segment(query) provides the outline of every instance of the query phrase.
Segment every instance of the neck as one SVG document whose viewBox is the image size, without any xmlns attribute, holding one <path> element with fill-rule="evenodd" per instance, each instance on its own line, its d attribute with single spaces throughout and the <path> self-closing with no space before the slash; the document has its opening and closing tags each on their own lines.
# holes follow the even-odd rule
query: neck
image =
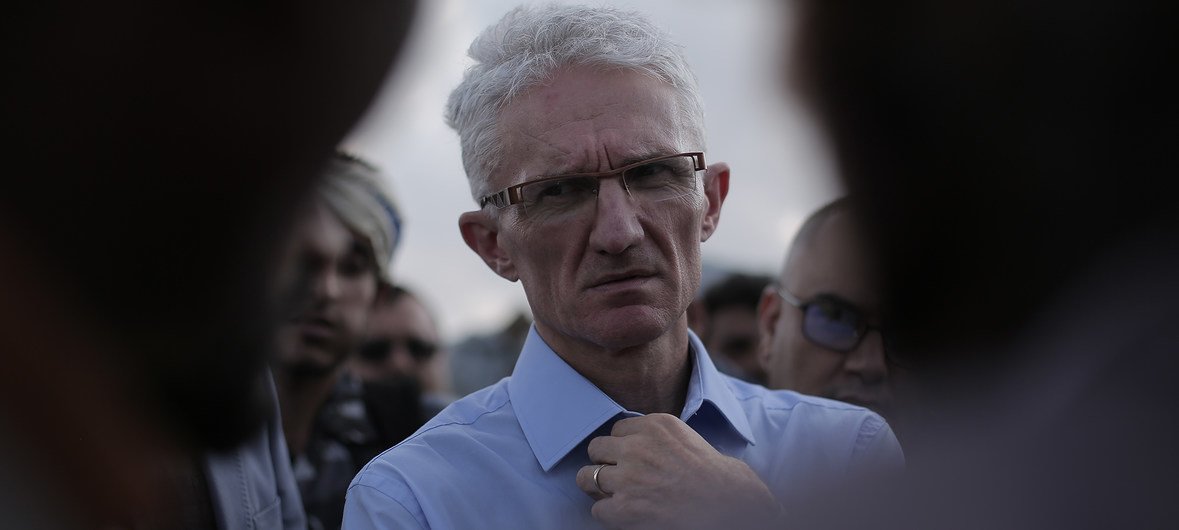
<svg viewBox="0 0 1179 530">
<path fill-rule="evenodd" d="M 678 417 L 683 409 L 692 369 L 686 318 L 682 318 L 658 339 L 640 345 L 618 349 L 612 349 L 570 339 L 537 322 L 537 331 L 560 357 L 617 403 L 630 411 L 646 414 L 667 413 Z"/>
<path fill-rule="evenodd" d="M 342 371 L 340 367 L 320 375 L 311 375 L 279 367 L 275 372 L 275 383 L 280 402 L 281 416 L 286 441 L 292 458 L 304 452 L 309 441 L 314 422 L 320 407 L 331 393 Z"/>
</svg>

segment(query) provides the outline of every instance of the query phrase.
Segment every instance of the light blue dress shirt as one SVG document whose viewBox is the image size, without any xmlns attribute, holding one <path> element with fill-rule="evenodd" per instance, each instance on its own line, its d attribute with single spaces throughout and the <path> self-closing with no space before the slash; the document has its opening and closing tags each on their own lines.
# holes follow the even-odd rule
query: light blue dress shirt
<svg viewBox="0 0 1179 530">
<path fill-rule="evenodd" d="M 345 529 L 437 528 L 598 528 L 589 511 L 594 501 L 576 486 L 575 474 L 589 462 L 585 448 L 592 437 L 608 434 L 614 420 L 639 414 L 625 410 L 553 352 L 533 328 L 511 376 L 455 402 L 409 438 L 375 458 L 356 476 L 349 488 L 343 521 Z M 788 511 L 816 481 L 836 480 L 860 469 L 903 466 L 903 453 L 885 420 L 864 408 L 787 391 L 773 391 L 718 373 L 697 336 L 689 336 L 694 360 L 682 419 L 720 452 L 744 460 L 762 479 Z"/>
</svg>

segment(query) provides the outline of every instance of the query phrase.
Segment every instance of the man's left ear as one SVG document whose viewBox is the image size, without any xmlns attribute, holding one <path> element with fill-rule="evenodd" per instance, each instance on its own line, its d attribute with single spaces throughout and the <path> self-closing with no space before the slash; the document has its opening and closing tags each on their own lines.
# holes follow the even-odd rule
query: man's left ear
<svg viewBox="0 0 1179 530">
<path fill-rule="evenodd" d="M 707 202 L 705 214 L 702 221 L 700 241 L 704 242 L 714 233 L 718 225 L 722 205 L 728 193 L 729 187 L 730 169 L 727 163 L 719 162 L 708 166 L 704 179 L 704 189 Z"/>
</svg>

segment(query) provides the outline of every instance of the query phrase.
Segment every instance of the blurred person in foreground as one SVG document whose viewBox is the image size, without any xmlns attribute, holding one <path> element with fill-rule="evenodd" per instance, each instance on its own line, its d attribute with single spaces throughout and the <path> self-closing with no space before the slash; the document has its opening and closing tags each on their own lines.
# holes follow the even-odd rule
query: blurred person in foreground
<svg viewBox="0 0 1179 530">
<path fill-rule="evenodd" d="M 708 527 L 741 522 L 741 518 L 714 519 L 721 507 L 738 510 L 746 518 L 777 522 L 811 486 L 869 468 L 900 466 L 902 455 L 890 428 L 878 415 L 859 407 L 752 385 L 718 373 L 700 341 L 687 329 L 686 309 L 698 289 L 701 273 L 700 246 L 716 229 L 730 177 L 726 163 L 705 164 L 702 108 L 694 79 L 677 47 L 641 14 L 607 8 L 552 6 L 515 9 L 477 38 L 469 53 L 477 61 L 451 96 L 448 117 L 460 136 L 471 190 L 481 209 L 460 215 L 459 228 L 467 244 L 499 277 L 522 284 L 536 320 L 511 377 L 454 403 L 407 440 L 382 454 L 358 474 L 349 490 L 344 525 L 349 528 L 501 527 L 566 528 L 609 526 Z"/>
<path fill-rule="evenodd" d="M 765 385 L 766 373 L 757 354 L 759 336 L 757 310 L 763 289 L 772 281 L 769 277 L 735 273 L 729 275 L 706 290 L 701 297 L 705 323 L 698 327 L 704 332 L 699 334 L 702 342 L 720 371 L 746 381 Z"/>
<path fill-rule="evenodd" d="M 321 164 L 373 98 L 408 28 L 413 2 L 332 5 L 310 2 L 259 4 L 214 1 L 159 4 L 48 2 L 21 7 L 1 21 L 6 81 L 0 89 L 7 180 L 0 196 L 0 271 L 5 293 L 0 299 L 0 346 L 6 365 L 0 377 L 0 517 L 11 528 L 127 526 L 149 518 L 162 527 L 213 527 L 198 454 L 235 446 L 258 430 L 267 411 L 263 370 L 282 302 L 273 274 L 295 206 L 311 192 Z M 262 509 L 277 499 L 258 499 Z"/>
<path fill-rule="evenodd" d="M 849 199 L 840 199 L 817 210 L 803 223 L 793 241 L 779 279 L 761 292 L 758 315 L 761 339 L 759 357 L 768 375 L 768 387 L 821 396 L 867 407 L 887 417 L 893 425 L 890 368 L 886 359 L 879 312 L 879 291 L 873 279 L 875 273 L 851 215 Z"/>
<path fill-rule="evenodd" d="M 338 153 L 327 163 L 319 190 L 295 228 L 289 264 L 302 286 L 302 295 L 277 335 L 278 351 L 275 373 L 283 424 L 294 465 L 294 472 L 312 528 L 339 528 L 346 487 L 361 465 L 378 452 L 407 435 L 421 423 L 417 413 L 417 386 L 401 387 L 404 391 L 383 393 L 379 410 L 392 411 L 399 417 L 411 414 L 410 425 L 390 434 L 384 430 L 388 426 L 367 403 L 375 390 L 345 372 L 345 365 L 360 345 L 370 314 L 391 287 L 390 272 L 393 255 L 402 234 L 401 216 L 383 181 L 384 177 L 372 166 L 350 155 Z"/>
<path fill-rule="evenodd" d="M 404 286 L 393 285 L 378 300 L 369 317 L 362 344 L 355 355 L 348 359 L 348 370 L 359 380 L 366 383 L 376 383 L 384 381 L 410 380 L 420 389 L 423 421 L 432 417 L 454 400 L 448 391 L 449 381 L 446 350 L 441 347 L 441 339 L 433 316 L 418 297 Z"/>
<path fill-rule="evenodd" d="M 828 505 L 847 526 L 1006 528 L 1154 528 L 1174 525 L 1175 476 L 1179 475 L 1175 381 L 1179 359 L 1174 317 L 1179 299 L 1179 217 L 1172 183 L 1179 140 L 1179 83 L 1173 75 L 1179 7 L 1171 1 L 904 2 L 875 3 L 819 0 L 802 2 L 796 81 L 830 133 L 847 190 L 864 201 L 860 227 L 881 262 L 882 304 L 898 349 L 926 401 L 941 405 L 905 431 L 912 475 L 902 486 L 854 499 L 860 514 Z"/>
</svg>

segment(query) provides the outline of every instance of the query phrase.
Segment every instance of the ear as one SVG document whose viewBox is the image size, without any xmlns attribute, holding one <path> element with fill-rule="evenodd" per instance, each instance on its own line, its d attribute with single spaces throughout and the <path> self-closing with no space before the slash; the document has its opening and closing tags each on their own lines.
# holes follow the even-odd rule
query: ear
<svg viewBox="0 0 1179 530">
<path fill-rule="evenodd" d="M 764 288 L 757 308 L 758 342 L 757 354 L 761 365 L 764 369 L 769 370 L 772 352 L 771 351 L 777 322 L 782 309 L 782 301 L 776 292 L 774 284 L 770 284 Z"/>
<path fill-rule="evenodd" d="M 701 228 L 701 242 L 706 241 L 715 231 L 718 224 L 722 205 L 727 196 L 729 187 L 730 169 L 727 163 L 720 162 L 708 166 L 704 179 L 704 188 L 707 205 Z"/>
<path fill-rule="evenodd" d="M 510 257 L 500 245 L 498 240 L 499 232 L 497 224 L 485 210 L 462 213 L 459 220 L 460 233 L 467 245 L 496 273 L 507 280 L 514 282 L 519 278 Z"/>
</svg>

